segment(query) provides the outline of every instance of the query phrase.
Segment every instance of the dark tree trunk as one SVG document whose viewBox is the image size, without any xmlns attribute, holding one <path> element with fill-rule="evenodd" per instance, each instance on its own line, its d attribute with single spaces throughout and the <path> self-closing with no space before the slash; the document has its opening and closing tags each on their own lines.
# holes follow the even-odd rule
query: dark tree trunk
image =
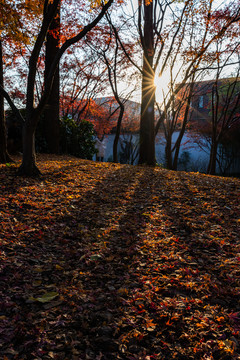
<svg viewBox="0 0 240 360">
<path fill-rule="evenodd" d="M 177 170 L 178 162 L 179 155 L 181 143 L 182 137 L 183 139 L 184 131 L 177 140 L 176 145 L 176 147 L 173 160 L 173 164 L 172 168 L 173 170 Z"/>
<path fill-rule="evenodd" d="M 140 132 L 139 164 L 155 165 L 155 141 L 154 118 L 155 93 L 153 64 L 154 48 L 153 20 L 153 2 L 147 5 L 146 5 L 144 1 L 144 32 L 142 41 L 143 49 L 143 58 L 142 81 L 142 96 L 141 109 Z"/>
<path fill-rule="evenodd" d="M 57 9 L 60 3 L 60 0 L 53 0 L 51 5 L 46 0 L 45 2 L 43 22 L 32 51 L 29 61 L 29 67 L 26 104 L 26 121 L 24 122 L 23 133 L 23 160 L 18 172 L 19 174 L 29 176 L 37 176 L 40 172 L 36 166 L 35 145 L 35 135 L 36 127 L 45 105 L 51 90 L 52 80 L 61 57 L 68 48 L 79 41 L 90 31 L 97 25 L 113 2 L 113 0 L 110 0 L 103 6 L 101 11 L 93 21 L 82 28 L 80 32 L 75 36 L 65 41 L 52 61 L 47 81 L 45 84 L 45 89 L 37 107 L 34 107 L 34 92 L 37 67 L 39 56 L 41 50 L 50 25 L 56 15 Z"/>
<path fill-rule="evenodd" d="M 27 114 L 26 121 L 24 122 L 23 129 L 23 158 L 22 163 L 18 170 L 18 175 L 33 176 L 37 176 L 41 173 L 36 164 L 35 141 L 35 133 L 38 120 L 35 116 L 34 112 L 30 115 Z"/>
<path fill-rule="evenodd" d="M 217 142 L 218 137 L 217 132 L 218 118 L 218 114 L 219 108 L 218 110 L 219 102 L 219 95 L 218 82 L 219 78 L 217 77 L 213 86 L 212 91 L 212 127 L 211 142 L 210 157 L 207 172 L 208 174 L 215 175 L 216 171 L 216 162 L 217 156 L 218 140 Z"/>
<path fill-rule="evenodd" d="M 120 136 L 121 124 L 124 112 L 124 104 L 123 106 L 122 102 L 119 102 L 120 107 L 120 111 L 118 119 L 116 132 L 114 140 L 113 149 L 113 162 L 116 163 L 118 162 L 118 156 L 117 151 L 119 138 Z"/>
<path fill-rule="evenodd" d="M 1 91 L 0 94 L 0 163 L 3 163 L 12 162 L 12 160 L 9 155 L 7 149 L 6 125 L 5 121 L 4 102 L 4 97 Z M 3 60 L 2 47 L 2 43 L 0 39 L 0 84 L 3 88 L 4 83 L 3 78 Z"/>
<path fill-rule="evenodd" d="M 185 118 L 181 129 L 177 139 L 175 145 L 174 144 L 175 151 L 173 159 L 172 170 L 177 170 L 178 162 L 179 155 L 180 151 L 181 142 L 185 132 L 186 128 L 188 114 L 188 110 L 187 109 L 187 114 L 185 114 Z"/>
<path fill-rule="evenodd" d="M 59 127 L 60 123 L 59 116 L 59 88 L 60 84 L 59 71 L 59 65 L 58 65 L 55 72 L 52 85 L 51 91 L 44 109 L 43 118 L 43 125 L 44 135 L 46 140 L 49 153 L 59 154 L 59 140 L 60 132 Z M 48 31 L 46 44 L 45 65 L 45 83 L 46 83 L 50 70 L 53 61 L 59 49 L 59 42 L 60 20 L 60 7 L 59 5 L 56 17 L 55 17 L 50 26 Z"/>
<path fill-rule="evenodd" d="M 215 175 L 216 174 L 216 170 L 217 152 L 218 145 L 217 142 L 214 140 L 216 139 L 212 139 L 211 149 L 210 154 L 210 158 L 208 166 L 207 173 L 211 175 Z"/>
<path fill-rule="evenodd" d="M 171 170 L 173 169 L 172 158 L 172 137 L 170 134 L 166 140 L 165 151 L 166 165 L 167 169 Z"/>
<path fill-rule="evenodd" d="M 175 151 L 173 161 L 173 170 L 177 170 L 179 154 L 180 152 L 180 148 L 182 139 L 185 133 L 186 127 L 189 120 L 190 103 L 192 98 L 194 86 L 194 80 L 193 78 L 190 87 L 189 94 L 187 99 L 187 103 L 184 115 L 184 117 L 181 129 L 179 135 L 175 144 Z"/>
</svg>

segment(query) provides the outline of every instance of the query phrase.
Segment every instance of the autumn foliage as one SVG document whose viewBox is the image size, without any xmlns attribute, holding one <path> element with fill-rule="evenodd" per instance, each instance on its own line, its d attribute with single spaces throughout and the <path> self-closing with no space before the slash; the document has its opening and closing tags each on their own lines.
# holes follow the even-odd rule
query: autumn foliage
<svg viewBox="0 0 240 360">
<path fill-rule="evenodd" d="M 95 162 L 67 157 L 40 156 L 38 160 L 38 165 L 43 174 L 39 179 L 15 177 L 16 165 L 1 165 L 0 178 L 1 185 L 0 204 L 1 231 L 0 328 L 1 336 L 0 357 L 5 360 L 12 359 L 110 359 L 178 359 L 238 359 L 240 352 L 239 276 L 240 246 L 239 241 L 240 219 L 239 205 L 240 183 L 239 179 L 221 178 L 191 173 L 173 172 L 163 169 Z"/>
</svg>

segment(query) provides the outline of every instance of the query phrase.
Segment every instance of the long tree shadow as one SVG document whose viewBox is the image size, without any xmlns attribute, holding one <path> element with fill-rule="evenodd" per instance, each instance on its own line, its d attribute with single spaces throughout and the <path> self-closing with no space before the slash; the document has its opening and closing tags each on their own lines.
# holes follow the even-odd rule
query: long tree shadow
<svg viewBox="0 0 240 360">
<path fill-rule="evenodd" d="M 63 216 L 54 218 L 54 223 L 45 219 L 35 219 L 41 224 L 41 232 L 38 239 L 35 231 L 22 230 L 18 243 L 11 246 L 4 246 L 9 258 L 19 253 L 16 260 L 6 262 L 1 275 L 1 284 L 5 284 L 8 278 L 8 287 L 5 292 L 1 310 L 9 321 L 9 326 L 5 324 L 6 333 L 3 344 L 9 343 L 10 349 L 4 349 L 17 359 L 23 357 L 30 359 L 35 356 L 49 359 L 48 351 L 53 351 L 55 358 L 73 358 L 75 353 L 82 358 L 95 358 L 101 351 L 105 351 L 109 360 L 112 353 L 118 351 L 118 343 L 110 340 L 118 325 L 117 317 L 121 311 L 121 294 L 129 287 L 141 285 L 134 284 L 130 278 L 131 257 L 136 255 L 136 246 L 139 241 L 138 234 L 145 228 L 145 221 L 142 212 L 151 205 L 151 185 L 146 182 L 144 169 L 134 169 L 132 178 L 129 177 L 129 167 L 125 166 L 105 177 L 91 186 L 91 190 L 78 199 L 73 196 Z M 60 302 L 41 305 L 41 294 L 56 294 L 56 289 L 60 296 Z M 14 213 L 19 221 L 28 213 L 30 209 L 21 209 L 21 214 Z M 149 199 L 145 200 L 144 190 L 148 185 Z M 49 328 L 47 321 L 50 317 L 54 324 L 53 329 Z M 83 341 L 77 340 L 83 335 Z M 56 179 L 60 176 L 56 173 Z"/>
<path fill-rule="evenodd" d="M 72 264 L 72 255 L 70 263 L 83 273 L 76 282 L 80 280 L 83 290 L 91 300 L 80 305 L 82 310 L 76 317 L 72 319 L 74 325 L 79 331 L 84 331 L 90 344 L 85 344 L 85 349 L 81 356 L 96 358 L 102 350 L 106 359 L 116 358 L 120 344 L 118 340 L 122 317 L 124 317 L 124 297 L 141 288 L 142 284 L 138 277 L 134 273 L 135 269 L 131 266 L 141 247 L 141 234 L 145 231 L 147 222 L 144 214 L 152 209 L 153 186 L 144 168 L 134 168 L 134 176 L 129 179 L 129 171 L 127 167 L 114 172 L 111 176 L 102 181 L 82 199 L 78 203 L 73 202 L 77 209 L 76 213 L 72 212 L 69 220 L 72 225 L 78 223 L 78 229 L 75 234 L 71 231 L 71 237 L 78 238 L 80 247 L 84 244 L 86 249 L 82 249 L 82 255 L 79 260 L 79 253 Z"/>
<path fill-rule="evenodd" d="M 206 207 L 201 199 L 205 194 L 194 188 L 194 183 L 186 184 L 186 180 L 177 174 L 159 173 L 152 169 L 136 168 L 134 176 L 130 182 L 127 168 L 115 172 L 96 187 L 93 192 L 85 195 L 89 202 L 84 207 L 81 200 L 77 207 L 82 210 L 77 213 L 79 222 L 85 227 L 83 233 L 87 236 L 89 229 L 91 234 L 87 247 L 89 252 L 79 266 L 88 279 L 82 277 L 84 287 L 91 299 L 91 311 L 86 311 L 84 316 L 80 315 L 81 323 L 87 328 L 86 333 L 91 339 L 93 358 L 102 350 L 106 359 L 115 357 L 118 349 L 124 359 L 124 354 L 140 356 L 144 351 L 144 345 L 149 349 L 156 349 L 157 354 L 161 347 L 161 335 L 168 341 L 170 332 L 174 342 L 180 341 L 182 347 L 186 346 L 186 339 L 180 339 L 188 330 L 188 323 L 177 327 L 176 333 L 166 328 L 164 332 L 144 334 L 143 346 L 139 346 L 139 340 L 146 329 L 154 330 L 157 322 L 162 321 L 160 311 L 153 308 L 146 308 L 146 301 L 142 298 L 160 299 L 171 299 L 172 303 L 183 298 L 187 304 L 196 303 L 191 312 L 199 311 L 198 301 L 206 306 L 213 306 L 215 313 L 221 314 L 221 307 L 228 308 L 230 312 L 236 311 L 238 281 L 230 284 L 234 286 L 230 292 L 228 279 L 222 265 L 222 244 L 218 241 L 211 241 L 205 231 Z M 156 260 L 155 248 L 164 253 L 163 257 Z M 159 280 L 159 273 L 166 275 L 168 281 Z M 178 323 L 184 323 L 184 310 Z M 153 240 L 159 229 L 164 229 L 158 237 Z M 172 316 L 169 315 L 162 320 L 167 323 Z M 122 185 L 116 187 L 116 181 L 123 180 Z M 209 213 L 211 222 L 218 221 L 219 217 L 214 220 Z M 185 358 L 179 350 L 178 358 Z M 207 198 L 211 203 L 213 193 Z M 169 357 L 171 353 L 166 351 L 165 357 Z M 215 338 L 208 333 L 209 340 Z M 149 283 L 151 287 L 151 295 L 149 295 Z M 92 209 L 92 204 L 96 204 L 95 210 Z M 82 307 L 88 309 L 89 303 Z M 126 332 L 130 338 L 125 340 Z M 180 272 L 182 281 L 178 281 Z M 168 314 L 174 313 L 172 308 Z M 153 319 L 156 323 L 151 327 Z M 143 312 L 145 316 L 139 316 Z"/>
<path fill-rule="evenodd" d="M 4 342 L 8 344 L 1 353 L 11 359 L 107 359 L 122 359 L 151 357 L 158 359 L 186 359 L 182 349 L 188 347 L 190 334 L 202 321 L 195 317 L 209 317 L 209 306 L 214 307 L 215 317 L 222 311 L 226 315 L 237 310 L 239 303 L 235 289 L 238 285 L 238 278 L 227 280 L 226 272 L 229 267 L 220 261 L 234 255 L 227 242 L 221 243 L 220 235 L 219 218 L 211 209 L 207 209 L 206 203 L 212 201 L 212 193 L 206 194 L 207 180 L 199 187 L 195 187 L 193 179 L 181 175 L 142 167 L 112 166 L 112 172 L 104 172 L 104 165 L 100 165 L 86 178 L 90 181 L 88 192 L 83 192 L 84 184 L 81 179 L 81 173 L 90 171 L 91 165 L 78 167 L 79 179 L 78 187 L 70 194 L 66 189 L 72 178 L 67 176 L 64 186 L 60 180 L 64 174 L 60 171 L 50 178 L 68 193 L 67 205 L 51 219 L 41 219 L 41 234 L 25 232 L 15 251 L 22 249 L 15 263 L 4 268 L 2 284 L 9 280 L 1 310 L 4 317 L 13 319 L 5 334 Z M 193 341 L 214 340 L 217 332 L 207 328 L 206 335 L 194 335 Z M 51 301 L 41 302 L 44 294 L 60 295 Z M 57 192 L 51 205 L 59 206 L 59 196 Z M 190 353 L 188 358 L 200 359 L 204 352 L 199 355 Z M 215 212 L 220 209 L 223 199 L 216 205 Z M 239 243 L 235 237 L 235 248 L 239 250 Z M 206 220 L 212 228 L 206 231 Z M 226 333 L 226 338 L 233 336 Z M 216 324 L 210 321 L 209 326 Z"/>
</svg>

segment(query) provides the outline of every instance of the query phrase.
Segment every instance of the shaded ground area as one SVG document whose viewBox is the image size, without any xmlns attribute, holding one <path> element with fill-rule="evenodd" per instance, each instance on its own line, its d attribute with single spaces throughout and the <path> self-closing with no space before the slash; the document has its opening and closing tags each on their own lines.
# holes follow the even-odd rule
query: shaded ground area
<svg viewBox="0 0 240 360">
<path fill-rule="evenodd" d="M 40 179 L 15 178 L 15 166 L 0 166 L 0 236 L 1 240 L 0 315 L 0 359 L 58 359 L 62 360 L 97 359 L 207 359 L 240 359 L 240 238 L 240 214 L 239 210 L 240 180 L 142 167 L 93 162 L 64 157 L 40 156 L 38 164 L 43 173 Z"/>
</svg>

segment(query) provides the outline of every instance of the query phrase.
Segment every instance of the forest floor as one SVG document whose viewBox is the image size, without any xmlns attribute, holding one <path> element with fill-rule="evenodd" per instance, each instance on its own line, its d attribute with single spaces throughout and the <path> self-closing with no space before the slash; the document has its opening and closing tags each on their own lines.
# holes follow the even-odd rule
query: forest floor
<svg viewBox="0 0 240 360">
<path fill-rule="evenodd" d="M 240 179 L 207 176 L 197 173 L 174 172 L 163 169 L 95 162 L 68 157 L 58 157 L 43 155 L 38 158 L 38 165 L 43 175 L 36 179 L 15 176 L 16 165 L 0 165 L 0 268 L 0 358 L 4 360 L 12 359 L 107 360 L 127 359 L 131 360 L 192 359 L 240 359 Z"/>
</svg>

